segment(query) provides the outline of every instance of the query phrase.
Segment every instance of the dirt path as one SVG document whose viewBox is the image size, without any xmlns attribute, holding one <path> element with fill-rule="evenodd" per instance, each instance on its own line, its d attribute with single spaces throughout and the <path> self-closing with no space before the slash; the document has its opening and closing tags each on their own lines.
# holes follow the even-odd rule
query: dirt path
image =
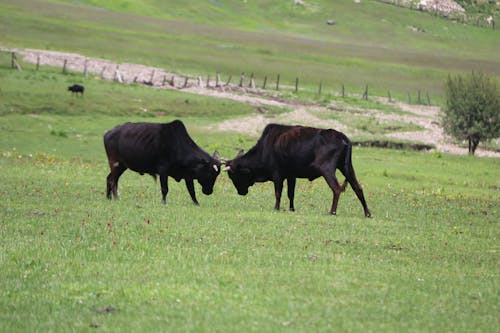
<svg viewBox="0 0 500 333">
<path fill-rule="evenodd" d="M 269 96 L 269 91 L 263 91 L 259 89 L 241 88 L 235 85 L 226 85 L 222 83 L 216 87 L 215 77 L 208 86 L 200 79 L 191 77 L 186 85 L 185 76 L 169 72 L 163 69 L 136 64 L 118 63 L 102 59 L 85 57 L 78 54 L 29 49 L 21 50 L 13 50 L 0 47 L 2 51 L 14 51 L 23 58 L 25 62 L 35 63 L 39 61 L 40 65 L 62 67 L 66 60 L 66 69 L 83 73 L 86 65 L 88 75 L 94 76 L 99 78 L 127 83 L 145 83 L 157 87 L 169 89 L 180 89 L 187 92 L 216 97 L 229 99 L 257 106 L 272 106 L 287 107 L 293 111 L 271 117 L 264 115 L 256 115 L 244 118 L 229 120 L 208 127 L 213 130 L 242 132 L 257 136 L 267 124 L 272 122 L 307 125 L 334 128 L 353 135 L 355 131 L 336 121 L 318 118 L 314 114 L 323 111 L 328 111 L 327 107 L 316 105 L 304 105 L 296 102 L 279 99 L 274 96 Z M 370 110 L 370 116 L 383 120 L 396 120 L 421 126 L 425 130 L 413 132 L 396 132 L 388 134 L 387 137 L 417 141 L 429 144 L 433 144 L 442 152 L 456 154 L 467 154 L 467 149 L 455 145 L 443 132 L 438 123 L 439 107 L 431 106 L 417 106 L 397 102 L 390 104 L 406 112 L 406 115 L 389 114 L 374 110 Z M 477 148 L 476 156 L 500 157 L 500 153 Z M 382 103 L 387 101 L 379 99 Z"/>
</svg>

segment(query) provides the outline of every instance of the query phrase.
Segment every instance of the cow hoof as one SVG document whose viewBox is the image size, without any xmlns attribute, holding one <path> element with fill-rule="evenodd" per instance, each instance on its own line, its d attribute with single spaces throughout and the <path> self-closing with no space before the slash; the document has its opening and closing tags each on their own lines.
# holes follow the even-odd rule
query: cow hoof
<svg viewBox="0 0 500 333">
<path fill-rule="evenodd" d="M 371 218 L 372 216 L 370 212 L 366 213 L 365 214 L 366 219 L 367 218 Z"/>
</svg>

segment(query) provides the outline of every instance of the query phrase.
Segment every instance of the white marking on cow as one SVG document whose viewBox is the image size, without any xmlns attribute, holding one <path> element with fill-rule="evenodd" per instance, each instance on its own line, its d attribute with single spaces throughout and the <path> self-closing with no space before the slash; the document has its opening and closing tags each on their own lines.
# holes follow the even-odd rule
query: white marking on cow
<svg viewBox="0 0 500 333">
<path fill-rule="evenodd" d="M 114 168 L 115 167 L 118 167 L 119 166 L 119 162 L 117 162 L 113 163 Z"/>
</svg>

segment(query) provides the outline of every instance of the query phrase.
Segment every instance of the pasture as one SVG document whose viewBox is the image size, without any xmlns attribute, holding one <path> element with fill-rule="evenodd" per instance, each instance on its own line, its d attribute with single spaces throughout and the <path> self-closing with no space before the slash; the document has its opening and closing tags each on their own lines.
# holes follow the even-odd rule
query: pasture
<svg viewBox="0 0 500 333">
<path fill-rule="evenodd" d="M 181 74 L 213 76 L 219 71 L 225 81 L 230 74 L 234 79 L 244 72 L 248 76 L 254 72 L 257 85 L 261 87 L 264 76 L 268 76 L 268 86 L 280 73 L 282 86 L 293 86 L 296 78 L 300 78 L 300 87 L 317 93 L 319 81 L 323 82 L 323 93 L 339 93 L 343 83 L 348 93 L 362 94 L 367 84 L 372 95 L 386 96 L 390 90 L 393 96 L 405 101 L 409 92 L 414 100 L 418 90 L 429 93 L 433 104 L 441 103 L 443 99 L 443 83 L 449 73 L 461 73 L 475 70 L 500 75 L 500 62 L 497 56 L 500 52 L 500 31 L 464 25 L 423 13 L 367 0 L 358 5 L 351 0 L 326 1 L 304 1 L 307 5 L 294 5 L 294 0 L 275 2 L 264 0 L 242 1 L 175 1 L 171 0 L 127 1 L 116 0 L 103 2 L 89 0 L 69 1 L 4 0 L 0 4 L 0 44 L 4 46 L 73 52 L 95 57 L 159 67 Z M 325 23 L 334 18 L 338 23 L 331 27 Z"/>
<path fill-rule="evenodd" d="M 297 182 L 296 213 L 273 211 L 274 194 L 271 183 L 254 185 L 247 197 L 239 197 L 225 173 L 219 176 L 213 196 L 204 196 L 196 186 L 200 207 L 194 207 L 183 183 L 171 182 L 166 206 L 162 205 L 159 185 L 150 178 L 127 171 L 120 180 L 121 201 L 105 200 L 105 179 L 108 169 L 102 142 L 102 133 L 115 125 L 129 120 L 164 122 L 180 117 L 201 147 L 211 153 L 217 148 L 224 157 L 233 157 L 239 147 L 249 149 L 257 138 L 231 132 L 208 131 L 206 126 L 226 119 L 255 114 L 255 107 L 230 101 L 144 87 L 89 80 L 85 97 L 72 96 L 65 88 L 78 77 L 53 70 L 19 72 L 0 68 L 0 258 L 0 332 L 131 331 L 135 332 L 168 331 L 190 332 L 221 331 L 277 332 L 282 331 L 490 332 L 498 326 L 499 294 L 498 264 L 500 160 L 407 151 L 354 148 L 352 160 L 374 218 L 366 219 L 355 195 L 349 188 L 341 197 L 336 218 L 328 215 L 332 194 L 323 180 Z"/>
</svg>

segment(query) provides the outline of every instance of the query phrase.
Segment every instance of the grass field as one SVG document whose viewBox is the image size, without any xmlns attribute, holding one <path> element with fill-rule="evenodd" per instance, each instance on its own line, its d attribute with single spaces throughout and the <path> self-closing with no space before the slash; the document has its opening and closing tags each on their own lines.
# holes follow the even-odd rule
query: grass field
<svg viewBox="0 0 500 333">
<path fill-rule="evenodd" d="M 105 181 L 108 171 L 102 140 L 103 132 L 124 121 L 167 121 L 181 117 L 195 140 L 208 152 L 218 149 L 223 156 L 232 157 L 238 147 L 251 148 L 256 138 L 229 132 L 206 131 L 207 124 L 255 113 L 254 107 L 234 102 L 132 85 L 128 86 L 88 79 L 89 94 L 82 98 L 70 95 L 64 88 L 81 76 L 60 74 L 60 69 L 14 71 L 0 66 L 0 268 L 0 332 L 162 331 L 177 332 L 229 331 L 270 332 L 285 331 L 320 332 L 343 331 L 425 332 L 434 331 L 471 332 L 493 332 L 498 325 L 499 295 L 498 263 L 500 164 L 499 159 L 463 157 L 440 154 L 354 148 L 353 162 L 374 218 L 364 219 L 362 208 L 351 189 L 341 196 L 337 217 L 328 216 L 332 196 L 324 181 L 298 181 L 295 213 L 273 211 L 274 193 L 271 183 L 255 185 L 246 197 L 239 197 L 225 173 L 218 178 L 213 196 L 203 196 L 197 184 L 200 207 L 193 206 L 183 183 L 171 182 L 166 206 L 162 205 L 159 185 L 150 178 L 127 171 L 120 180 L 121 201 L 105 200 Z"/>
<path fill-rule="evenodd" d="M 494 180 L 499 177 L 497 161 L 444 156 L 440 159 L 424 154 L 359 149 L 355 151 L 355 162 L 375 217 L 369 220 L 362 217 L 361 207 L 351 192 L 342 197 L 337 218 L 326 215 L 331 195 L 323 182 L 299 182 L 296 213 L 272 212 L 272 187 L 267 184 L 256 186 L 245 199 L 239 197 L 225 175 L 221 176 L 214 195 L 200 198 L 201 207 L 193 207 L 183 185 L 173 185 L 165 207 L 160 204 L 159 188 L 150 178 L 126 173 L 122 179 L 121 202 L 108 202 L 104 197 L 105 163 L 72 161 L 36 156 L 32 158 L 4 157 L 0 158 L 2 190 L 1 321 L 1 331 L 80 331 L 96 327 L 104 331 L 311 331 L 419 331 L 490 332 L 496 327 L 498 310 L 498 188 Z M 460 177 L 450 177 L 450 172 L 464 167 L 476 170 L 465 181 Z"/>
<path fill-rule="evenodd" d="M 152 65 L 180 73 L 207 75 L 219 72 L 224 76 L 254 73 L 259 86 L 265 75 L 274 79 L 280 73 L 282 85 L 293 85 L 296 77 L 300 78 L 301 88 L 316 91 L 321 80 L 325 91 L 338 92 L 343 83 L 349 93 L 362 93 L 365 85 L 369 85 L 371 93 L 384 97 L 389 89 L 394 97 L 405 100 L 408 92 L 414 95 L 419 89 L 430 94 L 434 103 L 442 102 L 444 81 L 449 73 L 460 73 L 480 70 L 498 77 L 500 73 L 499 47 L 500 31 L 459 24 L 421 12 L 411 11 L 373 1 L 364 1 L 358 6 L 352 0 L 330 1 L 306 1 L 306 6 L 294 5 L 292 1 L 185 1 L 181 4 L 177 1 L 57 1 L 8 0 L 0 2 L 0 44 L 4 46 L 34 48 L 72 52 L 120 61 Z M 338 22 L 335 26 L 327 26 L 326 21 L 333 18 Z"/>
</svg>

